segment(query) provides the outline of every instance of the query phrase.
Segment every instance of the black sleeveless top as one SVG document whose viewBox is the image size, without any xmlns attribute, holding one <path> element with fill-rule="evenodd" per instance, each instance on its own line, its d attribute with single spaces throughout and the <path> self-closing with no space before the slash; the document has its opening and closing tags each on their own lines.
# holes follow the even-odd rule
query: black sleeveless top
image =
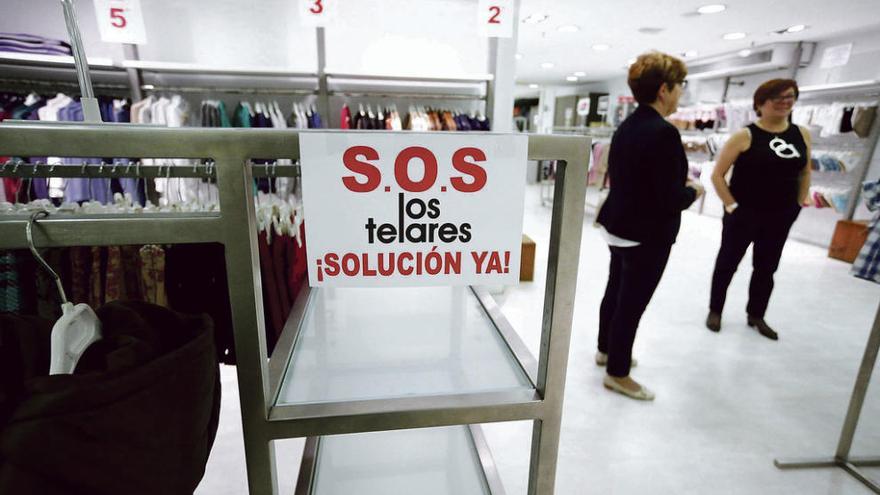
<svg viewBox="0 0 880 495">
<path fill-rule="evenodd" d="M 734 164 L 730 185 L 730 189 L 737 203 L 742 206 L 773 207 L 782 207 L 798 205 L 799 177 L 802 170 L 808 164 L 807 147 L 798 125 L 790 124 L 786 131 L 779 133 L 773 133 L 763 130 L 754 123 L 747 126 L 751 133 L 751 144 L 748 150 L 740 154 Z"/>
</svg>

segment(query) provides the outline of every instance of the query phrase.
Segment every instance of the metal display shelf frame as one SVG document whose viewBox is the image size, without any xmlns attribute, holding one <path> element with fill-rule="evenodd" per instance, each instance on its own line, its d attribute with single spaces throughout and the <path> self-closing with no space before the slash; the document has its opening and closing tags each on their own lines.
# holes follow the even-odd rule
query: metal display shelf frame
<svg viewBox="0 0 880 495">
<path fill-rule="evenodd" d="M 530 378 L 529 392 L 448 395 L 349 401 L 328 404 L 276 405 L 277 390 L 295 347 L 296 337 L 311 293 L 320 289 L 302 290 L 281 339 L 270 357 L 267 351 L 254 200 L 252 186 L 255 174 L 251 159 L 300 159 L 299 134 L 306 131 L 262 129 L 168 128 L 113 124 L 72 124 L 14 122 L 0 124 L 0 156 L 87 156 L 212 159 L 219 192 L 220 212 L 211 215 L 197 214 L 90 217 L 49 216 L 35 225 L 35 244 L 41 248 L 92 245 L 219 242 L 224 245 L 231 303 L 249 491 L 253 495 L 278 494 L 273 441 L 281 439 L 361 432 L 527 420 L 533 421 L 528 494 L 547 495 L 554 493 L 561 418 L 584 215 L 585 186 L 590 154 L 589 138 L 566 136 L 528 136 L 528 159 L 558 160 L 551 225 L 548 264 L 539 355 L 533 358 L 489 295 L 477 288 L 473 291 L 514 358 Z M 28 247 L 25 233 L 26 217 L 0 215 L 0 250 Z M 205 172 L 189 166 L 175 170 L 175 176 L 184 176 L 189 170 L 201 177 Z M 481 455 L 486 473 L 495 470 L 491 462 Z M 69 167 L 94 175 L 94 167 Z M 33 174 L 33 167 L 18 170 L 21 175 Z M 49 174 L 47 166 L 37 167 L 38 174 Z M 468 140 L 480 140 L 480 135 L 470 135 Z"/>
</svg>

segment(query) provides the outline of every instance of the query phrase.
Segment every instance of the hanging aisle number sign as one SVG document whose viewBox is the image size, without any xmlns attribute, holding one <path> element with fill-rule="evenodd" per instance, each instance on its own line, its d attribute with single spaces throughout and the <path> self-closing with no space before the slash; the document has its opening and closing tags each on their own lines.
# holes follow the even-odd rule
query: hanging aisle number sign
<svg viewBox="0 0 880 495">
<path fill-rule="evenodd" d="M 486 37 L 509 38 L 513 36 L 514 12 L 513 0 L 479 0 L 478 5 L 478 17 L 477 15 L 478 28 L 481 36 Z"/>
<path fill-rule="evenodd" d="M 349 133 L 313 132 L 300 134 L 304 213 L 310 286 L 343 287 L 487 285 L 513 285 L 519 282 L 520 255 L 528 143 L 526 136 L 469 136 L 422 133 Z"/>
<path fill-rule="evenodd" d="M 95 12 L 102 42 L 137 44 L 142 45 L 147 43 L 141 7 L 140 0 L 94 0 Z"/>
<path fill-rule="evenodd" d="M 302 25 L 306 27 L 324 27 L 330 24 L 336 17 L 339 0 L 299 0 L 299 17 Z"/>
</svg>

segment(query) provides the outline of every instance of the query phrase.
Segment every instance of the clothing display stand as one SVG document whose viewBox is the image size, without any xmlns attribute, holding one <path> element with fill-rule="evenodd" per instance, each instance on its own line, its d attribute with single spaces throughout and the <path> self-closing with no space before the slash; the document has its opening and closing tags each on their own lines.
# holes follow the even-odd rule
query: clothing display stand
<svg viewBox="0 0 880 495">
<path fill-rule="evenodd" d="M 774 463 L 778 469 L 803 469 L 835 467 L 841 468 L 864 484 L 876 493 L 880 494 L 880 484 L 869 478 L 857 468 L 862 467 L 880 467 L 880 457 L 864 458 L 850 458 L 850 452 L 860 416 L 880 347 L 880 307 L 878 307 L 855 384 L 835 455 L 831 458 L 801 459 L 776 459 Z"/>
<path fill-rule="evenodd" d="M 533 357 L 487 292 L 481 289 L 427 288 L 429 296 L 389 310 L 351 296 L 344 289 L 303 289 L 272 356 L 268 356 L 260 275 L 253 179 L 257 174 L 294 175 L 295 167 L 257 167 L 250 159 L 299 159 L 299 133 L 294 130 L 197 128 L 159 128 L 122 124 L 7 122 L 0 124 L 0 154 L 11 156 L 89 156 L 198 159 L 211 158 L 219 192 L 220 212 L 122 215 L 51 215 L 35 224 L 34 237 L 37 247 L 90 246 L 218 242 L 224 244 L 237 357 L 237 369 L 249 488 L 251 495 L 278 494 L 273 440 L 310 436 L 314 466 L 300 473 L 305 493 L 320 493 L 322 475 L 345 467 L 338 453 L 355 452 L 347 442 L 353 442 L 367 452 L 377 433 L 351 438 L 344 434 L 404 429 L 415 435 L 419 451 L 446 452 L 449 473 L 478 472 L 471 493 L 503 494 L 491 458 L 477 426 L 482 423 L 531 420 L 533 424 L 528 494 L 550 495 L 554 490 L 561 417 L 584 212 L 583 208 L 590 144 L 586 137 L 529 136 L 528 159 L 558 160 L 551 227 L 542 331 L 538 357 Z M 412 364 L 452 385 L 439 393 L 407 389 L 396 379 L 409 373 L 393 366 L 408 357 L 405 342 L 371 340 L 389 365 L 358 370 L 357 363 L 340 363 L 347 375 L 336 375 L 332 355 L 322 354 L 322 341 L 344 338 L 359 326 L 339 327 L 347 313 L 353 322 L 382 320 L 400 335 L 416 330 L 414 314 L 444 324 L 447 334 L 431 338 L 446 351 L 436 359 Z M 3 174 L 25 177 L 63 174 L 84 177 L 138 177 L 136 167 L 60 166 L 9 164 Z M 0 215 L 0 249 L 25 248 L 27 216 Z M 366 397 L 341 387 L 322 387 L 323 396 L 298 394 L 301 389 L 311 393 L 310 383 L 358 383 L 361 375 L 382 381 L 386 393 Z M 409 473 L 419 468 L 411 460 L 380 449 L 381 456 L 359 458 L 377 464 L 366 472 L 387 471 Z M 208 172 L 201 166 L 165 167 L 161 170 L 141 167 L 142 176 L 201 177 Z M 382 301 L 385 289 L 367 291 Z M 307 363 L 312 376 L 296 372 Z M 435 290 L 447 296 L 434 299 Z M 429 462 L 443 464 L 437 455 Z M 472 366 L 477 355 L 478 369 Z"/>
</svg>

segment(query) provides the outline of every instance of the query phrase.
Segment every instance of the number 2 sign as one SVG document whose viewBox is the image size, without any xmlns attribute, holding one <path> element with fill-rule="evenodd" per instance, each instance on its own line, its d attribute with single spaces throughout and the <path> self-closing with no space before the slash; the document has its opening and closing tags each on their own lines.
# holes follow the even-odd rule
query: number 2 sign
<svg viewBox="0 0 880 495">
<path fill-rule="evenodd" d="M 478 7 L 478 17 L 477 15 L 478 28 L 481 36 L 490 37 L 509 38 L 513 36 L 513 25 L 515 21 L 514 16 L 515 14 L 512 0 L 480 0 Z"/>
<path fill-rule="evenodd" d="M 302 25 L 306 27 L 324 27 L 331 23 L 335 18 L 336 14 L 336 10 L 339 0 L 299 0 L 299 17 Z"/>
<path fill-rule="evenodd" d="M 94 0 L 95 9 L 101 40 L 105 42 L 116 43 L 143 44 L 147 43 L 145 30 L 141 8 L 139 0 Z"/>
</svg>

